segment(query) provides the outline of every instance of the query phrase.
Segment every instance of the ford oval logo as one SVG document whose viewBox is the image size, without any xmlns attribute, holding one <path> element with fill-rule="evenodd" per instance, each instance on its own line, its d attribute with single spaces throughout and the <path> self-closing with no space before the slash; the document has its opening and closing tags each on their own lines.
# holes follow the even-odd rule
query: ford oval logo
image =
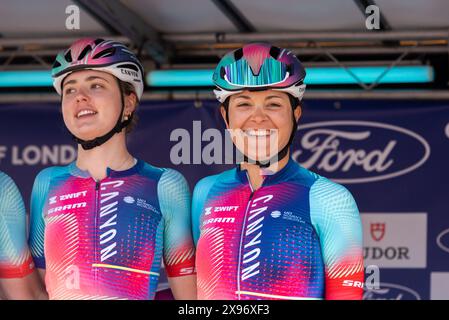
<svg viewBox="0 0 449 320">
<path fill-rule="evenodd" d="M 436 240 L 438 246 L 444 251 L 449 253 L 449 229 L 446 229 L 439 234 Z"/>
<path fill-rule="evenodd" d="M 415 291 L 407 287 L 401 285 L 389 283 L 379 283 L 379 289 L 367 289 L 364 291 L 363 298 L 365 300 L 421 300 L 420 295 Z"/>
<path fill-rule="evenodd" d="M 384 123 L 365 121 L 328 121 L 311 123 L 298 126 L 298 135 L 299 143 L 293 144 L 300 148 L 292 153 L 292 158 L 306 168 L 333 180 L 336 182 L 350 184 L 371 182 L 389 179 L 410 173 L 424 164 L 430 156 L 430 147 L 426 140 L 417 133 L 401 127 Z"/>
</svg>

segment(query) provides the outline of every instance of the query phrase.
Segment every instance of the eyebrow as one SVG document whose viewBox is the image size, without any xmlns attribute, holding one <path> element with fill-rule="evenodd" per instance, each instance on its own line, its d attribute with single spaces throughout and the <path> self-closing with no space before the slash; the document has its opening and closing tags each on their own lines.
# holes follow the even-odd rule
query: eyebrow
<svg viewBox="0 0 449 320">
<path fill-rule="evenodd" d="M 271 95 L 267 97 L 266 97 L 265 101 L 266 100 L 274 98 L 277 98 L 282 99 L 282 97 L 277 95 Z"/>
<path fill-rule="evenodd" d="M 249 99 L 249 100 L 252 98 L 246 95 L 238 95 L 237 97 L 236 95 L 236 100 L 238 98 Z"/>
<path fill-rule="evenodd" d="M 109 81 L 102 77 L 98 76 L 90 76 L 85 79 L 87 81 L 92 81 L 98 79 L 105 80 L 103 81 L 109 82 Z M 73 80 L 70 80 L 64 83 L 64 85 L 70 84 L 74 84 L 78 82 L 77 81 L 76 79 L 71 79 Z"/>
</svg>

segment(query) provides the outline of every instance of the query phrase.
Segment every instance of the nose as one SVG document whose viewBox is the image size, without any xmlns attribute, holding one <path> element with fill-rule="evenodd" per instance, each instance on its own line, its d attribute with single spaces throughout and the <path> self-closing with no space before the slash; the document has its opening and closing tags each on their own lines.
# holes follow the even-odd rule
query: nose
<svg viewBox="0 0 449 320">
<path fill-rule="evenodd" d="M 75 98 L 77 103 L 82 102 L 88 101 L 89 97 L 88 96 L 83 88 L 79 88 Z"/>
<path fill-rule="evenodd" d="M 255 107 L 253 112 L 251 115 L 251 120 L 252 120 L 257 123 L 260 123 L 267 120 L 267 116 L 263 108 L 263 107 L 258 105 L 258 106 Z"/>
</svg>

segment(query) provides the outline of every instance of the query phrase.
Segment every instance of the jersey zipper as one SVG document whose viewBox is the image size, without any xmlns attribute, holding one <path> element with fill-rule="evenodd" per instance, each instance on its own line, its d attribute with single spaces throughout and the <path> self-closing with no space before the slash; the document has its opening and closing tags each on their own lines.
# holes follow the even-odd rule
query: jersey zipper
<svg viewBox="0 0 449 320">
<path fill-rule="evenodd" d="M 238 300 L 241 300 L 240 287 L 241 271 L 242 249 L 243 243 L 243 239 L 245 231 L 247 218 L 247 214 L 249 210 L 252 199 L 256 191 L 252 188 L 249 177 L 247 171 L 246 174 L 249 186 L 251 190 L 251 191 L 247 204 L 245 212 L 243 219 L 244 219 L 243 222 L 241 231 L 241 235 L 239 247 L 238 265 L 237 276 L 237 284 Z"/>
<path fill-rule="evenodd" d="M 94 221 L 94 236 L 95 238 L 93 242 L 94 242 L 94 263 L 97 263 L 98 249 L 97 240 L 98 242 L 98 230 L 97 225 L 98 227 L 99 211 L 99 204 L 98 206 L 99 199 L 100 181 L 96 181 L 95 188 L 95 200 Z M 98 295 L 98 269 L 96 266 L 94 269 L 94 276 L 95 290 Z"/>
</svg>

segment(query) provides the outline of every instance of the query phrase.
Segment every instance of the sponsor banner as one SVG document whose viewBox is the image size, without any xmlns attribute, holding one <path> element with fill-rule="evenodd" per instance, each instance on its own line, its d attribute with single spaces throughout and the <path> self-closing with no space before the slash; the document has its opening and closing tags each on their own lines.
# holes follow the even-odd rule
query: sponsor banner
<svg viewBox="0 0 449 320">
<path fill-rule="evenodd" d="M 366 300 L 421 300 L 421 296 L 417 291 L 403 285 L 392 283 L 381 282 L 379 285 L 379 288 L 373 289 L 364 289 L 363 299 Z"/>
<path fill-rule="evenodd" d="M 431 275 L 431 289 L 430 298 L 433 300 L 449 300 L 449 272 L 432 272 Z"/>
<path fill-rule="evenodd" d="M 380 265 L 380 291 L 368 293 L 367 299 L 387 298 L 392 299 L 428 299 L 432 296 L 431 272 L 449 272 L 449 224 L 448 220 L 449 142 L 449 101 L 316 100 L 306 101 L 291 150 L 293 159 L 310 170 L 344 185 L 353 194 L 363 218 L 366 264 Z M 156 166 L 174 168 L 185 176 L 192 191 L 198 180 L 206 176 L 219 173 L 233 167 L 229 162 L 215 160 L 229 159 L 225 154 L 224 126 L 216 101 L 185 101 L 145 101 L 138 107 L 139 123 L 136 129 L 128 138 L 129 149 L 137 157 Z M 28 209 L 32 184 L 37 173 L 48 166 L 65 165 L 75 159 L 77 149 L 64 125 L 58 103 L 19 103 L 0 105 L 0 169 L 10 175 L 19 186 Z M 297 219 L 285 212 L 275 211 L 269 213 L 273 219 Z M 130 205 L 147 206 L 138 199 L 125 198 L 124 202 Z M 222 145 L 224 151 L 216 154 L 216 145 Z M 163 274 L 160 288 L 167 288 Z M 234 212 L 229 208 L 218 208 L 229 213 Z"/>
<path fill-rule="evenodd" d="M 364 259 L 365 265 L 376 265 L 382 268 L 426 268 L 427 248 L 427 213 L 362 213 L 364 253 Z"/>
</svg>

